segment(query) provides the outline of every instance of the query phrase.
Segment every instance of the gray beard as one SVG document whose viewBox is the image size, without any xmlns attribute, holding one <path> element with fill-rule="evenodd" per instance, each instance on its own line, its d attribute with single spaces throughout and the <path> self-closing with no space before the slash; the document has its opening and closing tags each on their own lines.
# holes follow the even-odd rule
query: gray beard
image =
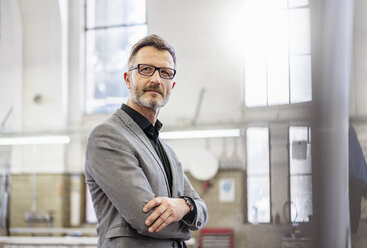
<svg viewBox="0 0 367 248">
<path fill-rule="evenodd" d="M 149 108 L 155 109 L 155 110 L 160 108 L 166 105 L 169 99 L 169 95 L 161 100 L 159 100 L 155 97 L 153 97 L 149 99 L 146 97 L 144 97 L 144 92 L 141 90 L 132 90 L 130 96 L 132 101 L 142 106 Z"/>
</svg>

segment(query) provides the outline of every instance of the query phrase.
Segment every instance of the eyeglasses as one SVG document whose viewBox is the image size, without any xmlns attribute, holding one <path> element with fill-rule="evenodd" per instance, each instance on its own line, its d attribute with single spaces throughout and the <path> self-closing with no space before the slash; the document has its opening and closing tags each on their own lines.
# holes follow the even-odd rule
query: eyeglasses
<svg viewBox="0 0 367 248">
<path fill-rule="evenodd" d="M 145 76 L 152 76 L 155 72 L 157 69 L 160 77 L 164 79 L 172 79 L 175 77 L 176 71 L 175 69 L 164 67 L 156 67 L 152 65 L 144 64 L 139 64 L 135 66 L 130 68 L 129 71 L 131 71 L 137 69 L 138 69 L 138 73 Z"/>
</svg>

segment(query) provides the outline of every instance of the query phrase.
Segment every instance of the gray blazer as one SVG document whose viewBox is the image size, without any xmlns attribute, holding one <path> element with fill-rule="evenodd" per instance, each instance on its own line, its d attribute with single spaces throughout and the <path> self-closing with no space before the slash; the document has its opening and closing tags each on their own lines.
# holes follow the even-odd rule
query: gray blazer
<svg viewBox="0 0 367 248">
<path fill-rule="evenodd" d="M 184 173 L 180 162 L 171 148 L 160 139 L 170 162 L 172 173 L 172 193 L 170 189 L 164 168 L 155 150 L 143 131 L 124 111 L 118 109 L 113 115 L 92 130 L 87 142 L 85 172 L 86 182 L 88 184 L 98 221 L 97 232 L 99 236 L 98 247 L 175 247 L 175 240 L 187 240 L 191 237 L 188 229 L 197 230 L 206 225 L 208 218 L 208 213 L 205 203 L 194 190 Z M 144 205 L 153 198 L 160 196 L 169 197 L 190 196 L 195 202 L 198 214 L 192 224 L 182 221 L 172 223 L 159 232 L 150 233 L 144 222 L 152 211 L 145 214 L 142 210 Z"/>
</svg>

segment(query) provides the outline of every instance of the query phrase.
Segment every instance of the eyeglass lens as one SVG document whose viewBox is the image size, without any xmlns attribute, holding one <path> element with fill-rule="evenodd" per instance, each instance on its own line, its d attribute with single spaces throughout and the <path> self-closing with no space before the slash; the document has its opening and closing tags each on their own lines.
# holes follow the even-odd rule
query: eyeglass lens
<svg viewBox="0 0 367 248">
<path fill-rule="evenodd" d="M 159 71 L 160 78 L 161 77 L 165 79 L 171 79 L 174 77 L 175 73 L 176 72 L 172 69 L 168 68 L 158 68 L 151 65 L 139 64 L 138 67 L 138 72 L 143 75 L 150 76 L 152 76 L 157 68 L 157 70 Z"/>
</svg>

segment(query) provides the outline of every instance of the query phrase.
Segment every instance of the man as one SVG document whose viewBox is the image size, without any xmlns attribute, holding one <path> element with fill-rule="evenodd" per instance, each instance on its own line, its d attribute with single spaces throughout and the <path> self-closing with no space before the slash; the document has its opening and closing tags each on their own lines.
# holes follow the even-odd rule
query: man
<svg viewBox="0 0 367 248">
<path fill-rule="evenodd" d="M 208 219 L 207 207 L 204 202 L 195 191 L 184 174 L 181 164 L 175 154 L 159 137 L 159 131 L 162 125 L 157 118 L 161 107 L 167 103 L 172 90 L 175 84 L 174 79 L 176 72 L 176 57 L 174 49 L 165 40 L 155 35 L 150 35 L 139 41 L 132 49 L 128 63 L 128 72 L 124 73 L 124 78 L 130 93 L 127 102 L 111 116 L 101 124 L 94 128 L 89 137 L 87 145 L 85 173 L 98 221 L 97 230 L 99 236 L 98 247 L 127 247 L 131 248 L 140 247 L 187 247 L 182 240 L 187 240 L 191 237 L 188 229 L 197 230 L 205 225 Z"/>
</svg>

